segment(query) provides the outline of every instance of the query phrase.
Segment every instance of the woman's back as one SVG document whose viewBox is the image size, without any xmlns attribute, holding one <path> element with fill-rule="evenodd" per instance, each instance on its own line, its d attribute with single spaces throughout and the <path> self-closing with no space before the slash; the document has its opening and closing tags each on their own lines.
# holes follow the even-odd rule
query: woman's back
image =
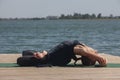
<svg viewBox="0 0 120 80">
<path fill-rule="evenodd" d="M 58 45 L 56 46 L 48 52 L 49 60 L 49 62 L 53 65 L 62 66 L 66 65 L 70 62 L 72 58 L 75 58 L 75 55 L 73 51 L 74 46 L 79 45 L 77 44 L 81 44 L 76 40 L 74 41 L 66 41 L 62 42 Z"/>
</svg>

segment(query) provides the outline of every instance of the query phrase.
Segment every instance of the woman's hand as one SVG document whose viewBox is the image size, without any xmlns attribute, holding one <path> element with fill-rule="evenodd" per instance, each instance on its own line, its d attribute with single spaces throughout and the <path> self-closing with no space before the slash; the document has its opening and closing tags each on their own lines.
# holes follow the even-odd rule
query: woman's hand
<svg viewBox="0 0 120 80">
<path fill-rule="evenodd" d="M 80 45 L 78 45 L 74 47 L 74 51 L 76 55 L 86 56 L 87 57 L 93 61 L 94 62 L 95 61 L 99 61 L 97 62 L 101 65 L 99 66 L 106 66 L 107 62 L 107 60 L 103 57 L 99 55 L 97 51 L 92 48 L 85 45 L 84 46 Z"/>
<path fill-rule="evenodd" d="M 98 54 L 97 60 L 101 67 L 103 67 L 107 66 L 107 59 L 99 55 Z"/>
</svg>

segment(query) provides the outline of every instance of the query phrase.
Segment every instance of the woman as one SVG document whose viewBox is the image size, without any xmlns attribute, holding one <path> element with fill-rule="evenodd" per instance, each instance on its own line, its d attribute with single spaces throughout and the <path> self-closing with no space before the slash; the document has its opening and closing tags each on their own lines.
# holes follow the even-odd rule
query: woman
<svg viewBox="0 0 120 80">
<path fill-rule="evenodd" d="M 100 66 L 106 66 L 106 59 L 98 54 L 97 51 L 89 47 L 84 44 L 81 43 L 76 40 L 72 41 L 64 41 L 62 42 L 58 45 L 53 48 L 49 51 L 48 52 L 46 51 L 41 52 L 33 51 L 23 51 L 23 56 L 18 58 L 17 61 L 17 63 L 21 66 L 38 66 L 45 65 L 49 64 L 55 66 L 64 66 L 68 64 L 71 60 L 72 59 L 74 59 L 76 64 L 77 60 L 80 60 L 81 59 L 83 65 L 88 65 L 86 66 L 94 65 L 97 60 Z M 77 58 L 76 55 L 82 56 L 80 57 L 82 58 Z"/>
</svg>

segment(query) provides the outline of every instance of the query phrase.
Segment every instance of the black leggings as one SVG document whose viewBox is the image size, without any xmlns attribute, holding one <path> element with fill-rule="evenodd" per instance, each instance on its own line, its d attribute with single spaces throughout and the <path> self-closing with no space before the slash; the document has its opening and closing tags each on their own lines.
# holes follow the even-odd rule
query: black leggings
<svg viewBox="0 0 120 80">
<path fill-rule="evenodd" d="M 19 64 L 21 66 L 35 66 L 41 62 L 41 60 L 39 59 L 35 59 L 37 58 L 33 57 L 33 53 L 37 51 L 29 50 L 24 51 L 22 53 L 22 57 L 19 57 L 17 60 L 17 64 Z"/>
</svg>

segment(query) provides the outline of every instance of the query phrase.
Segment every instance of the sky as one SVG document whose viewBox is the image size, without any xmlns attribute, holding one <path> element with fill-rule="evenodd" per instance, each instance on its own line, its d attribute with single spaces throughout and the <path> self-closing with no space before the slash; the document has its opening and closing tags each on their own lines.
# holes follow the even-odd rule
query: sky
<svg viewBox="0 0 120 80">
<path fill-rule="evenodd" d="M 104 16 L 110 16 L 108 15 L 113 14 L 115 16 L 120 16 L 120 0 L 0 0 L 0 18 L 25 18 L 38 17 L 55 16 L 60 16 L 62 14 L 71 14 L 78 13 L 85 14 L 87 13 L 92 14 L 92 13 L 96 14 L 96 15 L 100 13 Z"/>
</svg>

